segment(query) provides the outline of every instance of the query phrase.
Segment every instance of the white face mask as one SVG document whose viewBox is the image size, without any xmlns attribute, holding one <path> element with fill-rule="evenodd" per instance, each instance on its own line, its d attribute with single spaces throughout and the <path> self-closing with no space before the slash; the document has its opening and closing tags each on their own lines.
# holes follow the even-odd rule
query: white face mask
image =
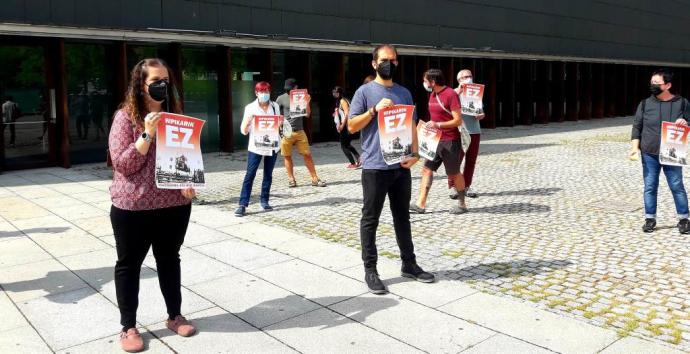
<svg viewBox="0 0 690 354">
<path fill-rule="evenodd" d="M 433 88 L 429 86 L 426 82 L 423 82 L 423 85 L 424 89 L 428 92 L 432 92 L 433 90 Z"/>
<path fill-rule="evenodd" d="M 262 93 L 257 93 L 257 97 L 260 103 L 264 103 L 268 102 L 270 98 L 270 94 L 269 93 L 265 93 L 261 92 Z"/>
<path fill-rule="evenodd" d="M 471 84 L 473 83 L 473 79 L 472 78 L 468 78 L 470 79 L 461 80 L 460 83 L 461 84 Z"/>
</svg>

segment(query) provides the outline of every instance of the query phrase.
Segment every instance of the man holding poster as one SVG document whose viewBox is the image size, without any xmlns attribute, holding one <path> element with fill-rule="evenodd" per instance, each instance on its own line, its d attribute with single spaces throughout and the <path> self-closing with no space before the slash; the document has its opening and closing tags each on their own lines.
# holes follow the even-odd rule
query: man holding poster
<svg viewBox="0 0 690 354">
<path fill-rule="evenodd" d="M 347 128 L 351 134 L 361 131 L 362 151 L 361 157 L 363 165 L 362 175 L 363 203 L 360 231 L 363 261 L 365 270 L 365 280 L 370 292 L 377 294 L 387 294 L 387 288 L 380 279 L 377 269 L 376 233 L 386 196 L 388 196 L 397 240 L 403 264 L 401 270 L 402 276 L 409 277 L 422 282 L 433 282 L 435 277 L 417 265 L 412 240 L 409 212 L 409 204 L 411 197 L 411 176 L 410 169 L 419 159 L 416 133 L 413 134 L 416 123 L 416 113 L 405 106 L 401 109 L 399 105 L 413 106 L 412 96 L 406 88 L 394 83 L 392 79 L 397 65 L 397 52 L 392 45 L 380 45 L 374 49 L 372 65 L 377 73 L 376 79 L 359 87 L 352 100 Z M 388 164 L 382 150 L 380 138 L 382 134 L 397 134 L 400 140 L 391 139 L 391 152 L 402 145 L 402 150 L 407 150 L 408 155 L 403 157 L 398 156 L 399 162 Z M 410 136 L 409 149 L 403 145 L 404 136 Z M 395 114 L 385 115 L 379 112 L 390 112 L 398 110 Z"/>
<path fill-rule="evenodd" d="M 643 171 L 644 187 L 645 222 L 642 229 L 645 233 L 654 232 L 656 225 L 657 197 L 660 171 L 663 170 L 672 193 L 679 221 L 677 225 L 680 234 L 690 234 L 690 226 L 687 194 L 683 182 L 682 167 L 661 163 L 660 154 L 676 155 L 680 152 L 671 150 L 671 142 L 686 149 L 688 140 L 683 144 L 676 144 L 684 139 L 688 139 L 684 128 L 688 126 L 687 120 L 690 115 L 690 106 L 684 97 L 673 95 L 670 91 L 672 86 L 673 72 L 668 69 L 659 69 L 653 73 L 650 82 L 651 96 L 643 100 L 638 106 L 632 127 L 630 159 L 635 161 L 641 155 Z M 662 125 L 668 130 L 662 131 Z M 666 150 L 662 151 L 662 142 Z"/>
<path fill-rule="evenodd" d="M 325 187 L 326 183 L 319 179 L 311 153 L 307 136 L 304 130 L 304 118 L 310 116 L 311 112 L 310 104 L 311 98 L 306 90 L 299 90 L 295 79 L 291 78 L 285 80 L 284 86 L 285 92 L 276 99 L 283 115 L 292 128 L 292 133 L 288 136 L 284 136 L 280 144 L 281 155 L 284 157 L 284 162 L 288 176 L 288 187 L 297 187 L 297 183 L 294 174 L 294 165 L 292 157 L 293 146 L 296 145 L 298 153 L 303 156 L 305 165 L 310 173 L 312 186 L 319 187 Z"/>
<path fill-rule="evenodd" d="M 410 204 L 410 211 L 421 214 L 426 212 L 425 208 L 428 194 L 432 185 L 433 173 L 443 164 L 448 178 L 454 182 L 453 186 L 459 197 L 459 204 L 450 209 L 450 214 L 462 214 L 467 212 L 465 201 L 465 184 L 463 176 L 460 172 L 460 162 L 459 158 L 461 150 L 460 134 L 458 127 L 462 124 L 460 102 L 457 94 L 450 88 L 445 85 L 445 77 L 440 69 L 429 69 L 424 73 L 423 82 L 426 91 L 430 92 L 428 106 L 431 120 L 424 125 L 441 131 L 441 137 L 436 149 L 436 153 L 434 158 L 426 161 L 423 169 L 419 195 L 416 204 Z"/>
</svg>

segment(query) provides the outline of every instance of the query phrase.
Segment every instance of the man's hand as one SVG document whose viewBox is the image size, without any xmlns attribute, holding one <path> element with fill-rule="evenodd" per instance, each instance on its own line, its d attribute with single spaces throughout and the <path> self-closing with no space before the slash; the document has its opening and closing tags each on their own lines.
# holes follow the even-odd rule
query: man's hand
<svg viewBox="0 0 690 354">
<path fill-rule="evenodd" d="M 688 122 L 683 118 L 678 118 L 675 122 L 676 125 L 683 126 L 688 126 Z"/>
<path fill-rule="evenodd" d="M 485 114 L 482 113 L 482 114 L 477 115 L 476 118 L 477 120 L 481 120 L 485 118 Z"/>
<path fill-rule="evenodd" d="M 405 158 L 400 162 L 402 168 L 410 169 L 414 164 L 415 164 L 419 161 L 419 157 L 415 157 L 409 156 Z"/>
<path fill-rule="evenodd" d="M 375 109 L 377 112 L 383 109 L 390 107 L 394 105 L 393 101 L 387 98 L 383 98 L 377 105 L 376 103 Z"/>
<path fill-rule="evenodd" d="M 632 148 L 629 153 L 629 159 L 632 161 L 637 161 L 639 158 L 640 149 Z"/>
</svg>

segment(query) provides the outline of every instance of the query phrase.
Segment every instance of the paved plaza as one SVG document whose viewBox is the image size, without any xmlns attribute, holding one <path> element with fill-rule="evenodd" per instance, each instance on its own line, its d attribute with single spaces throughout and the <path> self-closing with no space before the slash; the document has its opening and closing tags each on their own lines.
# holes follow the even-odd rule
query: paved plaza
<svg viewBox="0 0 690 354">
<path fill-rule="evenodd" d="M 661 182 L 659 205 L 659 231 L 643 234 L 641 163 L 628 161 L 630 118 L 619 118 L 488 130 L 484 132 L 474 186 L 481 196 L 468 200 L 470 214 L 449 215 L 452 204 L 442 168 L 433 185 L 426 214 L 411 216 L 418 263 L 440 277 L 436 284 L 422 284 L 401 278 L 390 212 L 385 207 L 379 228 L 379 270 L 392 293 L 382 297 L 367 294 L 359 252 L 359 222 L 362 194 L 359 171 L 344 169 L 346 162 L 337 143 L 317 144 L 312 148 L 319 174 L 330 186 L 313 188 L 300 158 L 296 158 L 298 187 L 289 189 L 281 158 L 275 171 L 271 213 L 261 213 L 257 202 L 262 170 L 258 173 L 248 217 L 231 216 L 238 200 L 247 153 L 205 155 L 208 189 L 199 193 L 182 253 L 183 313 L 196 323 L 201 333 L 191 338 L 179 338 L 164 327 L 165 309 L 156 278 L 155 261 L 149 256 L 143 269 L 138 320 L 150 353 L 275 352 L 333 353 L 337 352 L 528 353 L 678 353 L 690 350 L 690 239 L 677 233 L 673 202 L 665 181 Z M 101 164 L 5 173 L 0 176 L 0 322 L 0 353 L 64 353 L 119 352 L 116 334 L 120 331 L 112 273 L 116 257 L 108 213 L 110 171 Z M 419 191 L 420 163 L 413 171 L 413 196 Z"/>
</svg>

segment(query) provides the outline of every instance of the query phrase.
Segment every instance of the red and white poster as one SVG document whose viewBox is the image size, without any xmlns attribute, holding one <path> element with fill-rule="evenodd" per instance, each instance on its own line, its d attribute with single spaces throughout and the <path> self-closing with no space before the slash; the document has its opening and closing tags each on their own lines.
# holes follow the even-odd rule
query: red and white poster
<svg viewBox="0 0 690 354">
<path fill-rule="evenodd" d="M 407 156 L 411 154 L 413 138 L 413 117 L 415 106 L 411 105 L 394 105 L 378 112 L 378 125 L 381 151 L 386 164 L 391 165 L 401 162 Z"/>
<path fill-rule="evenodd" d="M 436 156 L 436 151 L 442 134 L 441 130 L 433 127 L 429 127 L 423 123 L 419 123 L 417 126 L 418 141 L 419 147 L 419 155 L 424 158 L 428 160 L 434 160 Z"/>
<path fill-rule="evenodd" d="M 661 139 L 659 159 L 661 164 L 675 166 L 687 166 L 688 139 L 688 135 L 690 132 L 690 127 L 676 125 L 675 123 L 669 122 L 662 122 Z"/>
<path fill-rule="evenodd" d="M 171 113 L 162 113 L 157 130 L 156 153 L 156 168 L 155 172 L 156 186 L 161 189 L 184 189 L 190 187 L 201 189 L 205 189 L 205 176 L 200 141 L 201 132 L 205 121 L 200 119 Z"/>
<path fill-rule="evenodd" d="M 464 84 L 464 91 L 460 94 L 461 106 L 461 113 L 466 115 L 475 116 L 483 114 L 483 102 L 482 102 L 484 91 L 484 84 Z"/>
<path fill-rule="evenodd" d="M 306 98 L 309 92 L 305 89 L 296 89 L 289 92 L 290 98 L 290 118 L 302 117 L 307 115 L 307 103 Z"/>
<path fill-rule="evenodd" d="M 255 146 L 258 150 L 269 154 L 278 148 L 280 140 L 280 124 L 282 120 L 282 116 L 278 115 L 255 115 L 254 118 L 252 134 Z"/>
</svg>

